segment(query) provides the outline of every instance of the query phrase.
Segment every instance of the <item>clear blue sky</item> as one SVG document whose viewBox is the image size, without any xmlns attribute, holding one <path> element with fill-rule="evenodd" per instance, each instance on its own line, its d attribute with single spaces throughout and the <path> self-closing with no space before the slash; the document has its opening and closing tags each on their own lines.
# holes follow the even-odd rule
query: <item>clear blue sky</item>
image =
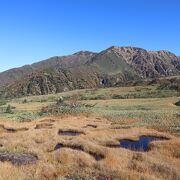
<svg viewBox="0 0 180 180">
<path fill-rule="evenodd" d="M 166 49 L 180 55 L 180 0 L 0 0 L 0 72 L 10 68 L 32 63 L 52 56 L 69 54 L 81 50 L 100 51 L 113 45 L 122 46 L 133 46 L 140 47 L 151 50 L 157 50 Z"/>
</svg>

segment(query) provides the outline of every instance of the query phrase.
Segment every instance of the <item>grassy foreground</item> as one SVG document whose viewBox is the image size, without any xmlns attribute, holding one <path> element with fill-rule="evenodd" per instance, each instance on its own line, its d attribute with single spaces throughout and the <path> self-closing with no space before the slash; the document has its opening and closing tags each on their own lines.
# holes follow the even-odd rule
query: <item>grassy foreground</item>
<svg viewBox="0 0 180 180">
<path fill-rule="evenodd" d="M 161 90 L 154 86 L 139 86 L 137 87 L 130 87 L 112 88 L 88 90 L 79 90 L 51 95 L 32 97 L 27 97 L 8 100 L 1 100 L 0 108 L 0 179 L 9 180 L 14 179 L 33 180 L 40 179 L 45 180 L 58 179 L 161 179 L 170 179 L 175 180 L 180 178 L 180 140 L 179 136 L 180 132 L 180 107 L 174 104 L 180 100 L 180 96 L 178 91 L 170 90 Z M 142 135 L 149 135 L 157 137 L 163 137 L 170 140 L 151 142 L 149 152 L 137 152 L 118 147 L 119 141 L 123 139 L 137 140 Z M 8 156 L 13 155 L 34 155 L 37 159 L 35 162 L 24 165 L 17 165 L 12 161 L 5 159 L 4 155 Z M 77 133 L 77 136 L 60 135 L 59 132 Z"/>
</svg>

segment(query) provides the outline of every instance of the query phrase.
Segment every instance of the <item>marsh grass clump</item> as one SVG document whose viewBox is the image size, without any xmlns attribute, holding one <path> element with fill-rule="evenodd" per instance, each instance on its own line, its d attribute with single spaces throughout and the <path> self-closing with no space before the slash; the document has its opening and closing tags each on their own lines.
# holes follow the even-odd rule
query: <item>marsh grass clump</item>
<svg viewBox="0 0 180 180">
<path fill-rule="evenodd" d="M 102 94 L 98 95 L 88 95 L 86 94 L 81 96 L 81 100 L 105 100 L 109 98 L 107 96 Z"/>
<path fill-rule="evenodd" d="M 79 101 L 79 96 L 77 95 L 73 95 L 73 96 L 66 101 L 65 101 L 63 97 L 59 97 L 56 101 L 56 103 L 54 104 L 48 105 L 50 106 L 42 107 L 42 108 L 40 113 L 45 114 L 75 114 L 84 113 L 88 113 L 89 111 L 92 107 L 93 106 L 88 104 L 84 104 L 80 102 Z"/>
<path fill-rule="evenodd" d="M 56 100 L 56 104 L 59 105 L 63 104 L 64 100 L 64 98 L 62 96 L 60 97 Z"/>
<path fill-rule="evenodd" d="M 0 106 L 3 106 L 7 104 L 7 101 L 2 99 L 1 101 L 0 99 Z"/>
<path fill-rule="evenodd" d="M 169 97 L 174 96 L 172 95 L 178 96 L 177 93 L 177 91 L 163 90 L 156 89 L 154 90 L 138 90 L 137 92 L 137 90 L 133 92 L 128 92 L 124 94 L 114 94 L 112 95 L 112 99 L 131 99 L 146 98 L 162 98 Z"/>
<path fill-rule="evenodd" d="M 12 113 L 4 113 L 3 116 L 5 118 L 18 121 L 21 122 L 28 122 L 36 119 L 41 117 L 43 115 L 38 112 L 14 112 Z"/>
<path fill-rule="evenodd" d="M 12 111 L 13 107 L 10 105 L 8 105 L 5 112 L 9 114 L 13 114 L 13 109 Z"/>
<path fill-rule="evenodd" d="M 176 169 L 167 164 L 161 163 L 155 163 L 153 164 L 152 164 L 150 168 L 151 168 L 152 172 L 156 173 L 157 175 L 157 176 L 161 177 L 165 179 L 167 178 L 168 179 L 176 180 L 176 179 L 178 180 L 179 178 L 179 174 L 176 170 Z"/>
<path fill-rule="evenodd" d="M 49 101 L 46 99 L 41 99 L 40 102 L 43 103 Z"/>
<path fill-rule="evenodd" d="M 84 113 L 89 111 L 90 107 L 86 107 L 86 106 L 80 103 L 72 103 L 74 104 L 68 103 L 64 103 L 64 102 L 60 104 L 51 105 L 47 107 L 46 108 L 46 113 L 49 114 L 73 114 Z"/>
<path fill-rule="evenodd" d="M 28 102 L 27 99 L 24 99 L 22 103 L 24 104 Z"/>
</svg>

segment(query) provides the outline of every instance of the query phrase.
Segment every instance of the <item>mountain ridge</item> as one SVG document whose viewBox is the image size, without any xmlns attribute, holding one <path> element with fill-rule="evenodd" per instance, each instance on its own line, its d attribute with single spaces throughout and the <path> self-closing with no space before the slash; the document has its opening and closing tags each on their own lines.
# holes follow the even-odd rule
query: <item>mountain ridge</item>
<svg viewBox="0 0 180 180">
<path fill-rule="evenodd" d="M 30 65 L 26 65 L 19 68 L 16 68 L 0 73 L 0 86 L 3 92 L 7 96 L 37 95 L 45 94 L 63 92 L 61 91 L 85 88 L 106 87 L 120 85 L 129 81 L 133 81 L 141 79 L 149 79 L 179 75 L 180 75 L 180 57 L 168 51 L 163 50 L 159 51 L 148 51 L 144 49 L 135 47 L 126 47 L 110 46 L 112 47 L 98 53 L 87 51 L 80 51 L 68 56 L 55 56 L 45 60 L 34 63 Z"/>
</svg>

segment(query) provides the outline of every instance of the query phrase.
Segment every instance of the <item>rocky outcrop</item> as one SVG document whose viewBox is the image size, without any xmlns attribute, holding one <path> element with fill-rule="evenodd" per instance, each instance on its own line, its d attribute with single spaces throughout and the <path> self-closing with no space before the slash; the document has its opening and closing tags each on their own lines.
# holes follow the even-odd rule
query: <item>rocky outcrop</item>
<svg viewBox="0 0 180 180">
<path fill-rule="evenodd" d="M 105 53 L 112 54 L 116 54 L 119 58 L 124 60 L 133 70 L 143 78 L 155 78 L 164 76 L 168 76 L 179 75 L 180 73 L 180 59 L 174 54 L 170 52 L 166 51 L 147 51 L 143 49 L 139 48 L 129 47 L 118 47 L 114 46 L 105 51 L 107 52 Z"/>
</svg>

